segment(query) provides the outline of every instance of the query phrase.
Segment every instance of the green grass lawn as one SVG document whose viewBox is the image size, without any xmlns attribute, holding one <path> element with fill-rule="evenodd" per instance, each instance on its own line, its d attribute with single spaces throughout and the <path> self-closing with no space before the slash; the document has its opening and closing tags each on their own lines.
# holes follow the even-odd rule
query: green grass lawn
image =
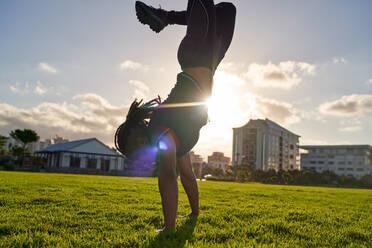
<svg viewBox="0 0 372 248">
<path fill-rule="evenodd" d="M 0 172 L 0 247 L 43 247 L 47 246 L 58 247 L 372 247 L 372 190 L 332 188 L 286 186 L 216 182 L 199 182 L 201 215 L 196 222 L 184 219 L 178 220 L 176 233 L 172 235 L 156 235 L 155 230 L 162 227 L 162 213 L 156 179 L 53 174 L 6 172 Z M 179 215 L 189 213 L 187 197 L 180 185 Z"/>
</svg>

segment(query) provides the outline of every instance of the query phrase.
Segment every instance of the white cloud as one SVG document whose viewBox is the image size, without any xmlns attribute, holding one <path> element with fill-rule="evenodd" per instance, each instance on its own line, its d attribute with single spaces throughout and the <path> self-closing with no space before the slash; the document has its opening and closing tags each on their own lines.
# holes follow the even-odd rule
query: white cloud
<svg viewBox="0 0 372 248">
<path fill-rule="evenodd" d="M 327 115 L 346 116 L 358 115 L 369 112 L 372 112 L 372 95 L 362 94 L 358 95 L 357 93 L 352 95 L 344 96 L 337 100 L 329 102 L 324 103 L 319 106 L 319 111 L 322 113 Z"/>
<path fill-rule="evenodd" d="M 142 64 L 142 63 L 131 60 L 126 60 L 120 64 L 120 70 L 125 71 L 123 70 L 128 70 L 137 71 L 141 70 L 145 72 L 149 72 L 149 71 L 161 73 L 165 71 L 166 69 L 163 67 L 155 67 L 148 65 Z"/>
<path fill-rule="evenodd" d="M 354 143 L 348 140 L 331 141 L 331 142 L 324 140 L 310 138 L 310 139 L 305 136 L 303 137 L 301 137 L 301 145 L 347 145 L 352 144 Z"/>
<path fill-rule="evenodd" d="M 43 85 L 40 81 L 35 82 L 37 83 L 31 83 L 27 82 L 23 83 L 19 82 L 16 82 L 15 85 L 10 85 L 9 87 L 12 92 L 16 94 L 26 95 L 30 93 L 33 93 L 37 95 L 42 96 L 51 91 L 53 91 L 53 88 L 49 88 L 49 89 Z"/>
<path fill-rule="evenodd" d="M 332 57 L 332 62 L 335 64 L 339 64 L 340 63 L 345 64 L 349 62 L 344 58 L 342 57 L 334 57 L 333 59 Z"/>
<path fill-rule="evenodd" d="M 148 66 L 141 64 L 141 63 L 130 60 L 127 60 L 123 62 L 120 65 L 120 69 L 123 70 L 135 70 L 133 71 L 141 69 L 148 70 Z"/>
<path fill-rule="evenodd" d="M 135 86 L 135 90 L 134 95 L 133 97 L 139 99 L 146 99 L 146 97 L 149 91 L 149 88 L 144 82 L 136 80 L 130 80 L 129 83 L 130 84 L 134 86 Z"/>
<path fill-rule="evenodd" d="M 85 106 L 85 110 L 89 113 L 106 120 L 114 124 L 116 123 L 117 118 L 122 119 L 121 117 L 125 116 L 127 111 L 126 107 L 118 107 L 111 104 L 104 98 L 96 94 L 90 93 L 86 93 L 88 94 L 83 94 L 77 95 L 73 97 L 73 100 L 76 100 L 80 102 L 82 106 Z"/>
<path fill-rule="evenodd" d="M 149 88 L 144 82 L 136 80 L 131 80 L 130 79 L 129 84 L 133 85 L 140 90 L 148 92 L 146 91 L 149 91 Z"/>
<path fill-rule="evenodd" d="M 37 84 L 34 90 L 34 93 L 41 96 L 46 94 L 48 91 L 42 84 L 41 82 L 37 82 Z"/>
<path fill-rule="evenodd" d="M 256 106 L 258 112 L 265 118 L 271 119 L 281 125 L 289 125 L 297 123 L 301 121 L 301 115 L 300 111 L 294 108 L 291 104 L 284 102 L 274 100 L 270 99 L 266 99 L 262 97 L 256 96 Z"/>
<path fill-rule="evenodd" d="M 57 133 L 67 138 L 75 140 L 81 138 L 96 137 L 109 145 L 113 145 L 114 132 L 121 122 L 125 120 L 125 117 L 128 110 L 128 106 L 113 106 L 105 99 L 95 94 L 76 95 L 74 98 L 78 104 L 69 104 L 65 102 L 61 103 L 53 103 L 45 102 L 33 107 L 25 109 L 16 107 L 5 103 L 0 104 L 0 133 L 5 134 L 17 128 L 31 128 L 37 131 L 41 137 L 50 137 Z"/>
<path fill-rule="evenodd" d="M 362 124 L 360 120 L 358 119 L 351 119 L 349 120 L 344 120 L 340 122 L 341 127 L 338 130 L 341 132 L 358 132 L 362 130 Z"/>
<path fill-rule="evenodd" d="M 330 145 L 330 143 L 328 141 L 316 139 L 310 138 L 310 139 L 306 137 L 301 137 L 301 145 Z"/>
<path fill-rule="evenodd" d="M 315 75 L 316 70 L 316 66 L 314 65 L 303 62 L 285 61 L 278 64 L 274 64 L 270 62 L 265 65 L 255 63 L 249 64 L 248 71 L 242 75 L 258 87 L 272 87 L 286 89 L 290 89 L 298 84 L 302 81 L 305 76 Z"/>
<path fill-rule="evenodd" d="M 15 85 L 12 85 L 9 87 L 12 92 L 16 94 L 18 94 L 25 95 L 29 93 L 30 85 L 30 83 L 28 82 L 23 83 L 19 82 L 16 82 Z"/>
<path fill-rule="evenodd" d="M 348 127 L 340 127 L 339 130 L 341 132 L 358 132 L 362 130 L 363 129 L 359 126 L 352 126 Z"/>
<path fill-rule="evenodd" d="M 220 72 L 221 71 L 222 71 L 230 73 L 239 73 L 245 70 L 246 69 L 246 65 L 245 63 L 227 62 L 222 62 L 218 67 Z"/>
<path fill-rule="evenodd" d="M 57 69 L 45 62 L 41 62 L 38 67 L 40 70 L 48 73 L 55 74 L 58 72 Z"/>
</svg>

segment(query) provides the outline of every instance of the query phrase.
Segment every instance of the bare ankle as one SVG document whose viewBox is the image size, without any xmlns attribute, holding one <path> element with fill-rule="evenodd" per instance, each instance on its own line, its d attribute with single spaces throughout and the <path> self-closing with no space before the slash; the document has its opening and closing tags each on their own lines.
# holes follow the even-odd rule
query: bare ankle
<svg viewBox="0 0 372 248">
<path fill-rule="evenodd" d="M 197 212 L 193 212 L 190 214 L 188 215 L 191 217 L 198 217 L 199 215 L 199 211 Z"/>
</svg>

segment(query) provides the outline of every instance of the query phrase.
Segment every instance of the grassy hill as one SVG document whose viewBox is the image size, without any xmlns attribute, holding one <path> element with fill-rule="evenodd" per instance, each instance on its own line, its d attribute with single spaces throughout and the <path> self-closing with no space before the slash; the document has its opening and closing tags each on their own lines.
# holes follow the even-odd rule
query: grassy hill
<svg viewBox="0 0 372 248">
<path fill-rule="evenodd" d="M 372 190 L 335 188 L 304 187 L 214 182 L 199 182 L 201 215 L 196 222 L 179 219 L 175 235 L 156 235 L 155 230 L 162 227 L 162 216 L 160 198 L 157 187 L 157 180 L 153 178 L 132 178 L 12 172 L 0 172 L 0 247 L 123 247 L 320 247 L 372 247 Z M 189 213 L 187 197 L 180 186 L 179 214 Z"/>
</svg>

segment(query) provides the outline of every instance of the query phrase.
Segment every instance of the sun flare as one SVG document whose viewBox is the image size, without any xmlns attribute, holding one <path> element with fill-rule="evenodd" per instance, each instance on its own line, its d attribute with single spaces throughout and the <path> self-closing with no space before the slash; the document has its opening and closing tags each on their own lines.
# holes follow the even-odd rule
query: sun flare
<svg viewBox="0 0 372 248">
<path fill-rule="evenodd" d="M 212 95 L 208 102 L 208 112 L 210 121 L 212 126 L 229 127 L 231 128 L 237 125 L 240 125 L 244 123 L 243 116 L 252 116 L 255 105 L 255 102 L 253 98 L 249 93 L 241 92 L 240 88 L 245 82 L 240 78 L 234 75 L 223 72 L 218 71 L 214 78 L 214 85 Z"/>
</svg>

